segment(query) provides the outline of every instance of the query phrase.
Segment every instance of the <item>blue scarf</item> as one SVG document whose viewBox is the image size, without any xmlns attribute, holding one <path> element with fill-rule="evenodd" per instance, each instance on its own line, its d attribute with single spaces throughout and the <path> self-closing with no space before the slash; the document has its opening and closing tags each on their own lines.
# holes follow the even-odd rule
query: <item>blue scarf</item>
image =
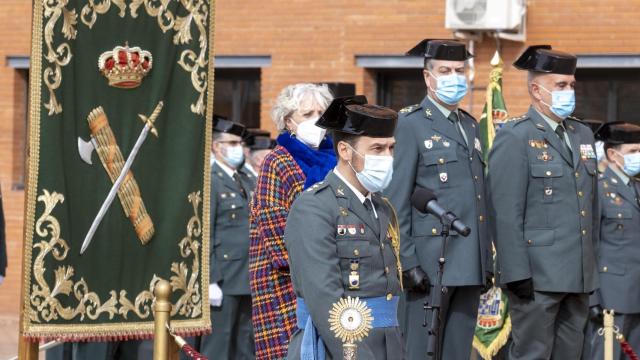
<svg viewBox="0 0 640 360">
<path fill-rule="evenodd" d="M 306 145 L 293 136 L 288 132 L 284 132 L 278 136 L 277 143 L 287 149 L 303 172 L 306 177 L 304 188 L 305 189 L 314 184 L 323 180 L 325 177 L 337 164 L 332 141 L 328 137 L 323 140 L 317 150 Z"/>
</svg>

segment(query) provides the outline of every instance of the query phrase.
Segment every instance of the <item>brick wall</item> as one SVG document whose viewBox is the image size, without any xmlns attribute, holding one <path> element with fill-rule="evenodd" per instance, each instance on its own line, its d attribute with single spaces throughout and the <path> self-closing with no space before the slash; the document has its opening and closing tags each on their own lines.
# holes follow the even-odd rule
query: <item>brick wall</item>
<svg viewBox="0 0 640 360">
<path fill-rule="evenodd" d="M 375 93 L 375 77 L 355 64 L 355 54 L 402 54 L 422 38 L 447 38 L 451 33 L 444 28 L 444 0 L 218 0 L 216 11 L 217 18 L 215 48 L 219 55 L 271 55 L 273 66 L 263 69 L 261 77 L 261 118 L 264 129 L 275 130 L 269 119 L 269 111 L 278 92 L 286 85 L 297 82 L 351 82 L 356 84 L 357 92 L 373 97 Z M 19 178 L 22 141 L 24 134 L 24 95 L 20 75 L 6 65 L 7 55 L 29 55 L 31 2 L 27 0 L 1 0 L 0 5 L 0 123 L 0 182 L 4 199 L 10 265 L 6 281 L 0 288 L 0 313 L 16 313 L 18 309 L 22 235 L 23 191 L 12 190 L 12 183 Z M 529 0 L 528 27 L 528 43 L 549 43 L 561 50 L 577 53 L 630 53 L 639 52 L 640 2 L 636 0 Z M 522 113 L 528 106 L 524 74 L 507 66 L 504 75 L 504 87 L 507 106 L 512 114 Z M 476 88 L 486 87 L 490 59 L 495 49 L 494 40 L 486 40 L 476 45 Z M 510 64 L 523 48 L 523 44 L 503 41 L 504 62 Z M 475 93 L 473 110 L 476 116 L 480 115 L 484 93 L 481 89 Z"/>
</svg>

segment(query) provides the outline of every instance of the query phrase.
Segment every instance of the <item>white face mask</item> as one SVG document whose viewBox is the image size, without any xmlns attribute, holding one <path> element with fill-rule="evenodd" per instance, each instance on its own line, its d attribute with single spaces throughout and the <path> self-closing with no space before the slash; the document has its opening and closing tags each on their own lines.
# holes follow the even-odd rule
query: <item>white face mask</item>
<svg viewBox="0 0 640 360">
<path fill-rule="evenodd" d="M 349 161 L 350 168 L 355 172 L 357 178 L 363 187 L 370 192 L 379 192 L 384 190 L 389 184 L 392 178 L 393 172 L 393 156 L 379 155 L 372 155 L 368 154 L 362 155 L 350 146 L 355 153 L 364 158 L 364 167 L 361 172 L 357 172 Z"/>
<path fill-rule="evenodd" d="M 244 160 L 244 154 L 243 147 L 240 145 L 236 146 L 227 146 L 224 150 L 223 154 L 223 158 L 231 167 L 237 168 Z"/>
<path fill-rule="evenodd" d="M 307 120 L 297 125 L 295 133 L 296 138 L 302 142 L 306 145 L 313 148 L 318 148 L 320 144 L 324 138 L 326 134 L 326 129 L 321 128 L 315 125 L 317 119 L 310 119 L 312 120 Z"/>
</svg>

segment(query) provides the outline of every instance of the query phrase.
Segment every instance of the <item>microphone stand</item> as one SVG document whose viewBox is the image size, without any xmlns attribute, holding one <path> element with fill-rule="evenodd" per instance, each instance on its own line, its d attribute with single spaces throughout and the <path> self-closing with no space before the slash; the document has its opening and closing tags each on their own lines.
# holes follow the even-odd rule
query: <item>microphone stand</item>
<svg viewBox="0 0 640 360">
<path fill-rule="evenodd" d="M 441 349 L 441 339 L 440 326 L 441 322 L 440 313 L 443 295 L 447 293 L 447 287 L 442 285 L 444 266 L 446 262 L 445 255 L 447 244 L 449 237 L 452 223 L 448 216 L 444 216 L 441 220 L 442 227 L 441 234 L 442 243 L 440 255 L 438 262 L 438 269 L 435 282 L 431 291 L 430 297 L 424 304 L 425 315 L 422 327 L 426 327 L 429 323 L 427 343 L 427 353 L 433 360 L 440 360 L 442 355 Z M 429 322 L 426 320 L 430 318 Z"/>
</svg>

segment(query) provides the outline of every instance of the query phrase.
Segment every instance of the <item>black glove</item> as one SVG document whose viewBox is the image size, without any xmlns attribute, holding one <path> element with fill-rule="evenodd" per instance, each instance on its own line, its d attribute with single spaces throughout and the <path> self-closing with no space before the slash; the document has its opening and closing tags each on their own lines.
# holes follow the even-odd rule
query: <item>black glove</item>
<svg viewBox="0 0 640 360">
<path fill-rule="evenodd" d="M 604 317 L 603 312 L 603 308 L 599 305 L 594 305 L 589 308 L 589 317 L 590 319 L 596 326 L 601 327 L 603 326 L 603 319 Z"/>
<path fill-rule="evenodd" d="M 492 288 L 494 284 L 493 279 L 494 277 L 492 273 L 490 272 L 486 272 L 485 275 L 485 283 L 481 291 L 481 294 L 485 294 Z"/>
<path fill-rule="evenodd" d="M 506 284 L 508 290 L 510 291 L 519 298 L 525 300 L 534 300 L 534 293 L 533 282 L 531 278 L 526 279 L 512 282 Z"/>
<path fill-rule="evenodd" d="M 404 271 L 403 272 L 403 284 L 404 288 L 410 291 L 424 293 L 429 293 L 431 285 L 430 281 L 427 274 L 418 266 Z"/>
</svg>

